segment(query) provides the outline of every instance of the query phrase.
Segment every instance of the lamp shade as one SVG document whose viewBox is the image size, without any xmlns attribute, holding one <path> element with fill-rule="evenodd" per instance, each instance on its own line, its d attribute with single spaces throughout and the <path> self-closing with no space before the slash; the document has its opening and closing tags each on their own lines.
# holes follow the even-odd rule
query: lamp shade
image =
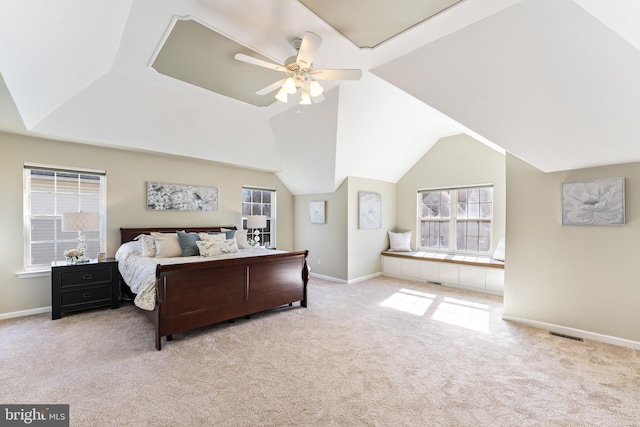
<svg viewBox="0 0 640 427">
<path fill-rule="evenodd" d="M 312 104 L 310 96 L 308 92 L 304 90 L 303 90 L 301 94 L 301 96 L 299 104 L 302 105 L 310 105 Z"/>
<path fill-rule="evenodd" d="M 280 101 L 284 103 L 287 103 L 288 101 L 288 96 L 286 90 L 283 88 L 281 88 L 276 95 L 275 98 Z"/>
<path fill-rule="evenodd" d="M 248 216 L 247 217 L 247 228 L 253 229 L 260 228 L 265 228 L 267 225 L 267 217 L 264 215 L 250 215 Z"/>
<path fill-rule="evenodd" d="M 316 97 L 321 95 L 323 92 L 323 87 L 315 80 L 310 83 L 309 88 L 309 93 L 312 97 Z"/>
<path fill-rule="evenodd" d="M 62 232 L 83 231 L 95 231 L 99 230 L 100 221 L 100 217 L 99 213 L 93 212 L 68 212 L 62 214 Z"/>
<path fill-rule="evenodd" d="M 282 87 L 283 90 L 288 94 L 294 94 L 297 90 L 296 84 L 294 79 L 292 77 L 288 77 Z"/>
</svg>

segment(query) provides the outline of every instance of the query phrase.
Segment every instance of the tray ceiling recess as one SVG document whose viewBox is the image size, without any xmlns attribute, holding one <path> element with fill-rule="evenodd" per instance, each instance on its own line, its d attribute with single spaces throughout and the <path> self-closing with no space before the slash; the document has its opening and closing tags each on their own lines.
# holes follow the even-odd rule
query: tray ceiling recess
<svg viewBox="0 0 640 427">
<path fill-rule="evenodd" d="M 254 89 L 264 87 L 281 78 L 280 72 L 243 63 L 234 59 L 235 54 L 242 53 L 268 61 L 271 60 L 239 44 L 206 26 L 192 19 L 176 19 L 174 24 L 152 63 L 152 68 L 159 73 L 234 99 L 257 106 L 268 106 L 276 100 L 272 97 L 257 95 Z"/>
<path fill-rule="evenodd" d="M 373 48 L 449 8 L 463 0 L 432 0 L 426 1 L 404 0 L 362 0 L 340 1 L 314 0 L 298 0 L 315 14 L 360 48 Z"/>
</svg>

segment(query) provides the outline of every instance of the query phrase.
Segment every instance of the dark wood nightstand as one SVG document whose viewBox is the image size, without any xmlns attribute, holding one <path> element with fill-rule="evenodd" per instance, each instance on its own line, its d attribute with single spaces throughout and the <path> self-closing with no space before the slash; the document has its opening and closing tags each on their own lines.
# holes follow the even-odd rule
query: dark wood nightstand
<svg viewBox="0 0 640 427">
<path fill-rule="evenodd" d="M 112 310 L 120 307 L 118 262 L 114 259 L 108 259 L 104 261 L 91 260 L 85 263 L 71 265 L 64 261 L 53 262 L 51 269 L 52 291 L 52 320 L 59 319 L 63 312 L 68 312 L 106 306 L 111 306 Z"/>
</svg>

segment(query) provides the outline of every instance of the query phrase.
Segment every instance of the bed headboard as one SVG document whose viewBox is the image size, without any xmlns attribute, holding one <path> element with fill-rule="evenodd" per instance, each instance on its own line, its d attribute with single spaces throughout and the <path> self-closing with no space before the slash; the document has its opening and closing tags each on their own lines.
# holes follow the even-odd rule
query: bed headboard
<svg viewBox="0 0 640 427">
<path fill-rule="evenodd" d="M 197 233 L 202 232 L 221 232 L 223 228 L 228 229 L 237 230 L 236 226 L 216 226 L 214 227 L 175 227 L 153 228 L 120 228 L 121 240 L 121 244 L 134 240 L 134 238 L 141 234 L 149 234 L 152 232 L 156 232 L 167 233 L 176 232 L 176 230 L 183 230 L 186 232 L 193 232 Z"/>
</svg>

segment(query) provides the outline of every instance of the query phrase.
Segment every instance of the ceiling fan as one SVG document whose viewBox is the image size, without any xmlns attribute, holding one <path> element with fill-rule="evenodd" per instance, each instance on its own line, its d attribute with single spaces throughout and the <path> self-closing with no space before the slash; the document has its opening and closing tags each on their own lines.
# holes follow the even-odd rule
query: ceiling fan
<svg viewBox="0 0 640 427">
<path fill-rule="evenodd" d="M 288 76 L 256 92 L 259 95 L 266 95 L 280 88 L 275 97 L 282 102 L 287 102 L 288 95 L 296 93 L 299 88 L 301 92 L 300 104 L 305 105 L 312 104 L 311 98 L 319 97 L 324 90 L 317 80 L 360 80 L 362 73 L 359 69 L 319 69 L 315 71 L 312 67 L 312 63 L 322 41 L 321 37 L 311 32 L 305 32 L 303 38 L 294 38 L 291 43 L 298 53 L 285 61 L 284 65 L 279 65 L 239 53 L 235 55 L 235 59 L 247 63 L 286 73 Z"/>
</svg>

